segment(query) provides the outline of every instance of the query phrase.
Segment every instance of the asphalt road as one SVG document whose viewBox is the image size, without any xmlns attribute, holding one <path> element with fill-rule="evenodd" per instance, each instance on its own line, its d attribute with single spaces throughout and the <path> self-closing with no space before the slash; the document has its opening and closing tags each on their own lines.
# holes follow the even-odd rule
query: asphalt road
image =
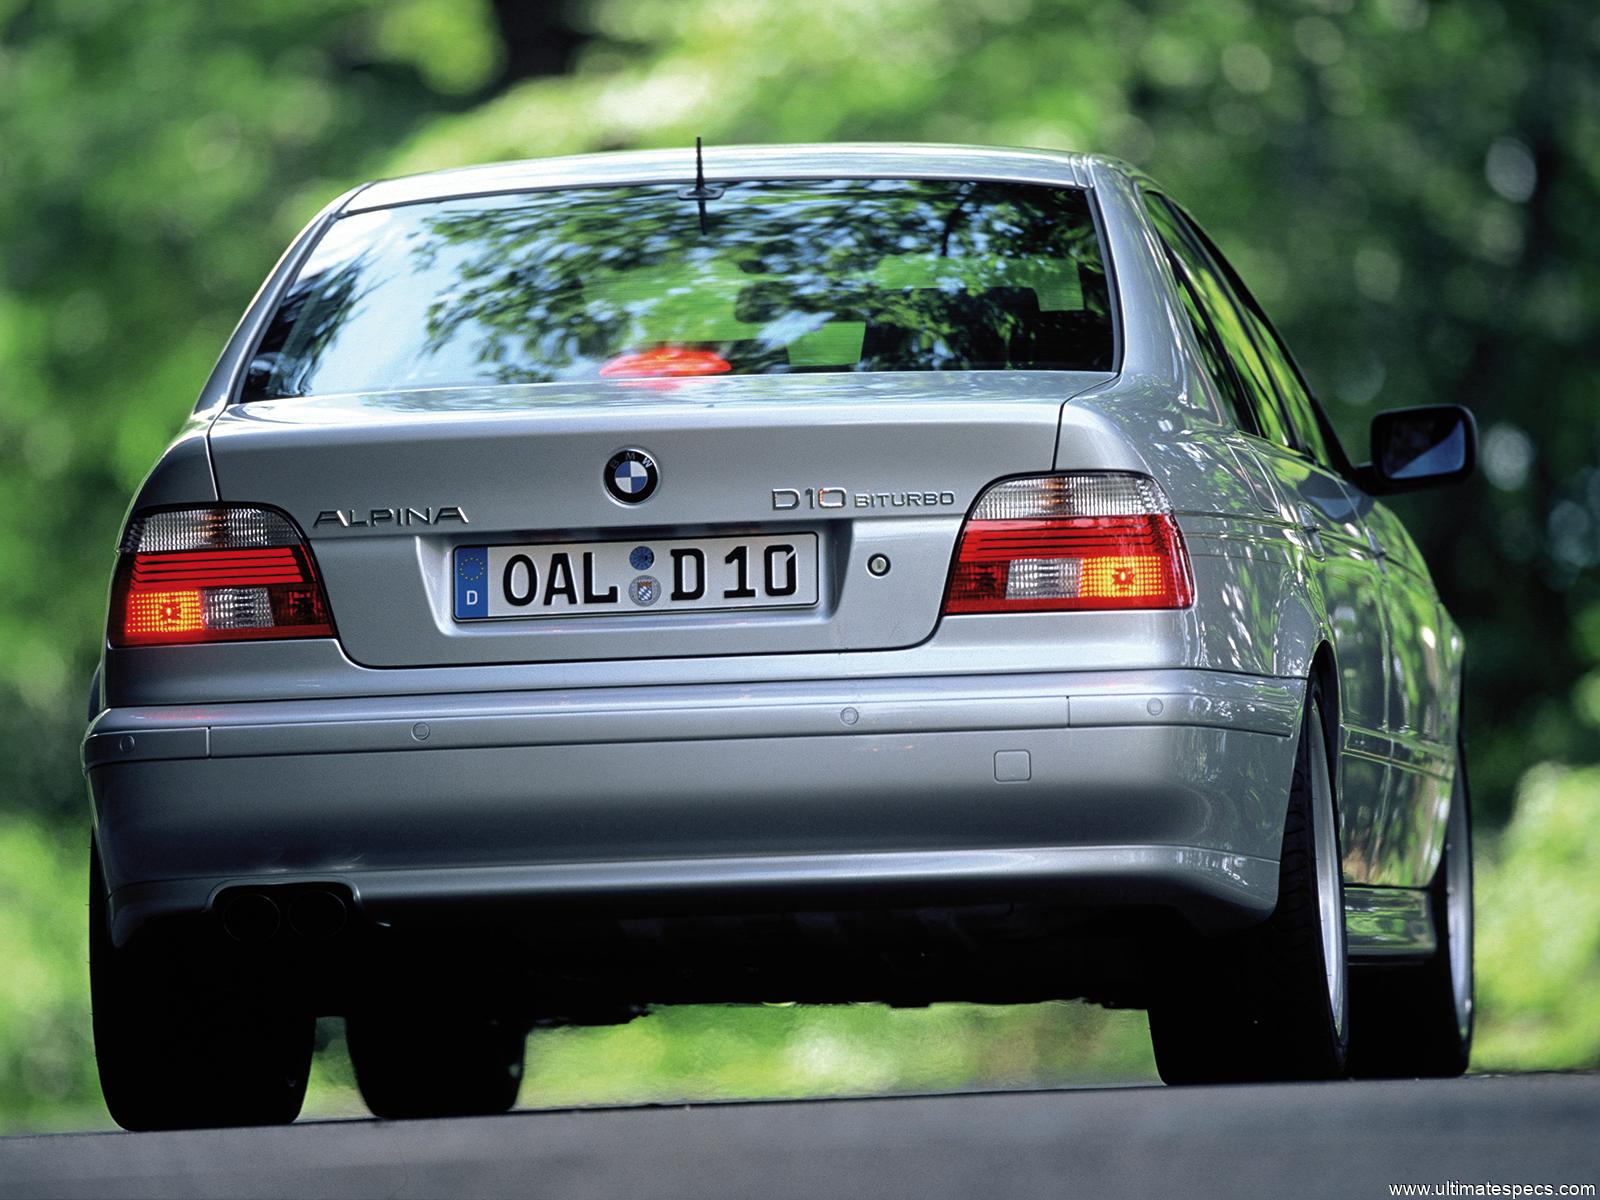
<svg viewBox="0 0 1600 1200">
<path fill-rule="evenodd" d="M 1150 1087 L 515 1113 L 499 1118 L 401 1123 L 358 1121 L 308 1123 L 285 1128 L 157 1134 L 70 1134 L 0 1139 L 0 1196 L 542 1197 L 691 1197 L 697 1200 L 1047 1196 L 1378 1198 L 1400 1183 L 1479 1185 L 1526 1185 L 1600 1184 L 1600 1075 L 1542 1075 L 1439 1082 L 1356 1083 L 1172 1090 Z"/>
</svg>

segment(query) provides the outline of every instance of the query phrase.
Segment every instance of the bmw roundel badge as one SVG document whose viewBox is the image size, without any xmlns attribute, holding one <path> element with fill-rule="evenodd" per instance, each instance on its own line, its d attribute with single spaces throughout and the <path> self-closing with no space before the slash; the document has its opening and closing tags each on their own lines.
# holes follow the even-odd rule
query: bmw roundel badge
<svg viewBox="0 0 1600 1200">
<path fill-rule="evenodd" d="M 618 452 L 607 462 L 603 475 L 603 481 L 610 495 L 620 503 L 635 504 L 648 500 L 659 484 L 659 471 L 654 459 L 644 451 L 630 448 Z"/>
</svg>

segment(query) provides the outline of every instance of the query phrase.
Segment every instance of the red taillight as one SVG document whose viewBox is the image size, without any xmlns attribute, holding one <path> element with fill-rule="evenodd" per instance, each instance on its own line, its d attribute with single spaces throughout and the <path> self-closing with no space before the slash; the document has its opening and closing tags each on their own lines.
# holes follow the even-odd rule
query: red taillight
<svg viewBox="0 0 1600 1200">
<path fill-rule="evenodd" d="M 731 364 L 713 351 L 676 347 L 662 347 L 642 351 L 626 353 L 607 361 L 599 370 L 599 376 L 607 378 L 664 378 L 721 374 L 731 371 Z"/>
<path fill-rule="evenodd" d="M 1192 603 L 1193 589 L 1187 553 L 1165 497 L 1153 480 L 1135 474 L 1088 473 L 1009 480 L 987 490 L 963 529 L 945 605 L 945 613 L 963 613 L 1180 608 Z"/>
<path fill-rule="evenodd" d="M 277 638 L 333 636 L 332 622 L 308 546 L 290 519 L 273 509 L 220 505 L 152 513 L 133 519 L 124 537 L 113 592 L 109 637 L 114 646 L 141 646 Z"/>
</svg>

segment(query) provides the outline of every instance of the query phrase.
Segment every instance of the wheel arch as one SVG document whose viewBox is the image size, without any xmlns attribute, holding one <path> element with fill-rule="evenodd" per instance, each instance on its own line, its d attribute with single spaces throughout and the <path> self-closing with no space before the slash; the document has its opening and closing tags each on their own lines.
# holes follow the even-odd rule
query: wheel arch
<svg viewBox="0 0 1600 1200">
<path fill-rule="evenodd" d="M 1335 773 L 1335 799 L 1337 803 L 1337 767 L 1342 747 L 1342 712 L 1337 661 L 1335 652 L 1330 642 L 1325 640 L 1319 643 L 1312 656 L 1308 679 L 1308 698 L 1312 682 L 1320 685 L 1325 702 L 1323 715 L 1324 731 L 1330 753 L 1334 759 Z"/>
<path fill-rule="evenodd" d="M 1343 753 L 1341 697 L 1336 653 L 1330 641 L 1322 640 L 1313 653 L 1307 680 L 1306 701 L 1308 705 L 1313 683 L 1320 686 L 1324 702 L 1322 713 L 1326 749 L 1330 759 L 1330 771 L 1333 807 L 1341 858 L 1349 841 L 1344 824 L 1345 810 L 1342 803 L 1343 783 L 1342 761 Z"/>
</svg>

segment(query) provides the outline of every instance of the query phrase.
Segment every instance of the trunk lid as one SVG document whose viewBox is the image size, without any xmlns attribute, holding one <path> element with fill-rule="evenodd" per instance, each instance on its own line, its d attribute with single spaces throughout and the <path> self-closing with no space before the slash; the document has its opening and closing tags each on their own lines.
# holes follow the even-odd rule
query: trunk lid
<svg viewBox="0 0 1600 1200">
<path fill-rule="evenodd" d="M 890 649 L 913 645 L 930 635 L 937 622 L 954 545 L 965 513 L 978 493 L 997 477 L 1050 470 L 1063 403 L 1111 375 L 1067 372 L 906 373 L 534 385 L 409 391 L 258 401 L 230 407 L 213 423 L 211 445 L 221 499 L 274 505 L 294 517 L 311 541 L 342 644 L 354 661 L 379 667 Z M 469 622 L 454 619 L 453 552 L 460 547 L 531 543 L 664 542 L 816 533 L 818 602 L 810 607 L 681 612 L 653 610 Z M 660 481 L 645 503 L 623 504 L 608 493 L 602 476 L 614 455 L 639 449 L 654 459 Z M 891 569 L 875 576 L 865 564 L 881 553 Z"/>
</svg>

